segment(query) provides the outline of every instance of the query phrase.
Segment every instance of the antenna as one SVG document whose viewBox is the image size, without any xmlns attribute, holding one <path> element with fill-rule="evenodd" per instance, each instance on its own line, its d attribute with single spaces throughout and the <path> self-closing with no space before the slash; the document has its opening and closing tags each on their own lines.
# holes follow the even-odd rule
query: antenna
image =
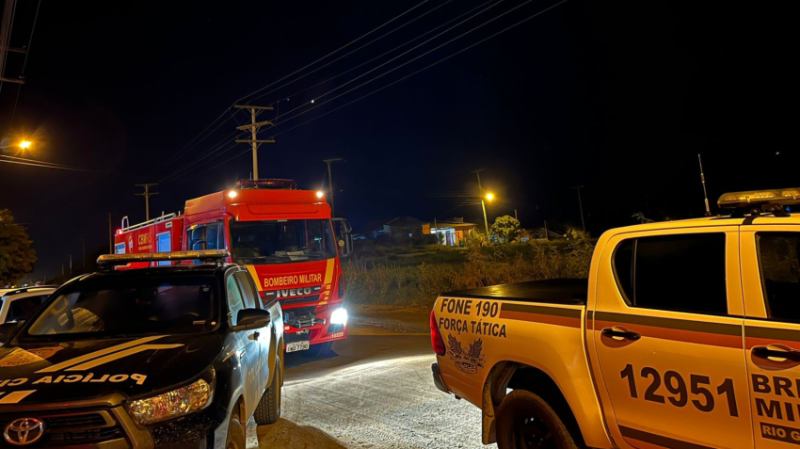
<svg viewBox="0 0 800 449">
<path fill-rule="evenodd" d="M 700 168 L 701 180 L 703 186 L 705 203 L 706 212 L 705 216 L 711 216 L 710 206 L 709 204 L 705 180 L 702 163 L 701 155 L 699 153 L 698 156 L 699 164 Z"/>
</svg>

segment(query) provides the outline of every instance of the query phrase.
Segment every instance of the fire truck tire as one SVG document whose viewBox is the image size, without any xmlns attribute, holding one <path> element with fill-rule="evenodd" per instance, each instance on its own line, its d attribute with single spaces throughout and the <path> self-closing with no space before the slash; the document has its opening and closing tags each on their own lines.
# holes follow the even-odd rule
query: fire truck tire
<svg viewBox="0 0 800 449">
<path fill-rule="evenodd" d="M 238 415 L 235 414 L 230 417 L 228 428 L 225 449 L 246 449 L 246 436 L 244 427 L 239 419 Z"/>
<path fill-rule="evenodd" d="M 566 449 L 576 449 L 581 448 L 572 436 L 564 423 L 550 405 L 536 394 L 523 390 L 515 390 L 504 398 L 497 411 L 496 434 L 499 449 L 541 448 Z"/>
<path fill-rule="evenodd" d="M 254 413 L 254 419 L 258 425 L 270 425 L 275 423 L 279 420 L 281 413 L 282 381 L 283 374 L 281 370 L 281 366 L 279 362 L 275 367 L 275 373 L 271 384 L 268 389 L 264 392 Z"/>
<path fill-rule="evenodd" d="M 315 357 L 323 355 L 327 355 L 331 350 L 333 342 L 326 342 L 324 343 L 318 344 L 311 346 L 308 350 L 300 352 L 305 356 L 308 357 Z"/>
</svg>

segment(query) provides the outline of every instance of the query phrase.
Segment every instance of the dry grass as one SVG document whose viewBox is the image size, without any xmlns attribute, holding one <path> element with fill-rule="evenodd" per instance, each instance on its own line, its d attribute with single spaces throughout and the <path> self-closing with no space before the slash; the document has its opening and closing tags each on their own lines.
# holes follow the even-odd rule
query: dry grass
<svg viewBox="0 0 800 449">
<path fill-rule="evenodd" d="M 556 278 L 588 278 L 589 266 L 593 249 L 592 241 L 584 239 L 567 241 L 510 244 L 482 247 L 472 247 L 453 256 L 452 250 L 444 257 L 436 254 L 438 250 L 432 249 L 428 253 L 413 257 L 415 264 L 399 263 L 387 259 L 351 260 L 344 264 L 348 290 L 348 300 L 355 303 L 430 307 L 439 293 L 462 290 L 497 284 Z"/>
</svg>

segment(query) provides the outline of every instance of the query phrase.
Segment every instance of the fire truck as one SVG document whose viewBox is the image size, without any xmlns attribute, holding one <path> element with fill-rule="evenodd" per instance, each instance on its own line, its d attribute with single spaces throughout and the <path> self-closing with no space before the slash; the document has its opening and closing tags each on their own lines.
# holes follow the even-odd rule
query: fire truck
<svg viewBox="0 0 800 449">
<path fill-rule="evenodd" d="M 344 302 L 346 285 L 340 258 L 348 256 L 352 251 L 351 229 L 346 220 L 333 217 L 323 191 L 298 190 L 296 181 L 283 179 L 240 180 L 234 189 L 214 193 L 186 201 L 183 213 L 168 214 L 131 226 L 127 217 L 122 219 L 122 226 L 115 234 L 115 254 L 222 249 L 229 251 L 231 262 L 245 266 L 255 281 L 264 305 L 278 299 L 284 313 L 286 352 L 303 351 L 310 356 L 327 352 L 334 341 L 347 338 L 347 313 Z M 167 265 L 180 262 L 161 261 L 150 263 Z M 148 263 L 132 263 L 128 268 L 134 268 Z"/>
</svg>

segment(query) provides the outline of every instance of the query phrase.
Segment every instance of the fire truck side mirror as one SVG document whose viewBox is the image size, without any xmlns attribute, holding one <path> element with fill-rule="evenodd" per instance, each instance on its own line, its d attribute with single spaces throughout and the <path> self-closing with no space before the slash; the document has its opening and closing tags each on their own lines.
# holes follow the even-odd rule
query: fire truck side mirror
<svg viewBox="0 0 800 449">
<path fill-rule="evenodd" d="M 353 244 L 352 229 L 346 219 L 342 218 L 333 218 L 333 222 L 337 224 L 337 233 L 340 257 L 344 258 L 350 256 L 353 251 Z"/>
</svg>

